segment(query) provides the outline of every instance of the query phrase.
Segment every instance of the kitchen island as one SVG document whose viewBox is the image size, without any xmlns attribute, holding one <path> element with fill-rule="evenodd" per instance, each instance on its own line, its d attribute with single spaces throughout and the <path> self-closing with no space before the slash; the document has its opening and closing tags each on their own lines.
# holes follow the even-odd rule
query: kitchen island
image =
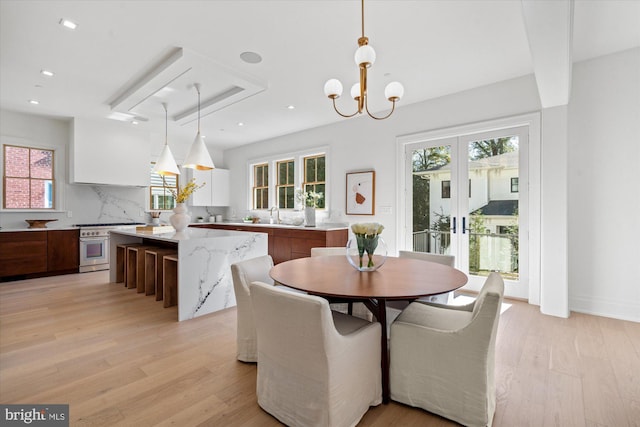
<svg viewBox="0 0 640 427">
<path fill-rule="evenodd" d="M 260 256 L 267 255 L 268 237 L 267 233 L 193 228 L 188 228 L 183 232 L 174 232 L 155 234 L 133 230 L 111 230 L 110 259 L 110 282 L 116 282 L 117 245 L 132 243 L 141 243 L 176 248 L 178 253 L 178 321 L 186 320 L 236 305 L 230 268 L 232 263 Z"/>
</svg>

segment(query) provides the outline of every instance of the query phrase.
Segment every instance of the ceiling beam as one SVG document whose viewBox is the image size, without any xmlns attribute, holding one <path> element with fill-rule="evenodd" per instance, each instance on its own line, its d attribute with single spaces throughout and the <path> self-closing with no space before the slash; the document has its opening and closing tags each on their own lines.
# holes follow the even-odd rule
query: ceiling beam
<svg viewBox="0 0 640 427">
<path fill-rule="evenodd" d="M 551 1 L 529 0 L 521 0 L 524 21 L 528 39 L 537 84 L 542 107 L 547 108 L 568 104 L 570 97 L 572 65 L 572 44 L 574 0 L 557 0 Z"/>
</svg>

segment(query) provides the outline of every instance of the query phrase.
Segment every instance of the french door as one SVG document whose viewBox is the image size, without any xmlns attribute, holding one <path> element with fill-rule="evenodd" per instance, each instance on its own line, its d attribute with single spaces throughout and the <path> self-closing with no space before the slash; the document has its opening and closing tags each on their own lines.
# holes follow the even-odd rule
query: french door
<svg viewBox="0 0 640 427">
<path fill-rule="evenodd" d="M 417 251 L 455 255 L 456 267 L 469 275 L 468 289 L 479 290 L 490 272 L 499 272 L 505 280 L 505 295 L 528 298 L 528 160 L 528 126 L 520 126 L 486 132 L 420 141 L 405 145 L 405 248 Z"/>
</svg>

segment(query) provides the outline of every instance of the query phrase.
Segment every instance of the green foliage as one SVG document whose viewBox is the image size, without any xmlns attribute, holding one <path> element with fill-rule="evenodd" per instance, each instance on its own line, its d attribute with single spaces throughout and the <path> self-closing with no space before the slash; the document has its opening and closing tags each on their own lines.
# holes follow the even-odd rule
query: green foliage
<svg viewBox="0 0 640 427">
<path fill-rule="evenodd" d="M 499 138 L 487 140 L 475 141 L 469 144 L 469 158 L 472 160 L 477 160 L 483 158 L 491 157 L 510 152 L 517 151 L 518 149 L 518 143 L 517 139 L 510 137 L 506 137 L 502 138 Z"/>
</svg>

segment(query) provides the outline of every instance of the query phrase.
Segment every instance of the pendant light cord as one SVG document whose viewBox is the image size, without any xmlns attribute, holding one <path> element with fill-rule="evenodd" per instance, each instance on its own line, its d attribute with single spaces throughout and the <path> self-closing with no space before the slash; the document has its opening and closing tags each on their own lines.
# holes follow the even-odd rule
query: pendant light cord
<svg viewBox="0 0 640 427">
<path fill-rule="evenodd" d="M 362 31 L 362 35 L 363 39 L 365 37 L 364 20 L 364 0 L 362 0 L 361 3 L 361 13 Z"/>
</svg>

